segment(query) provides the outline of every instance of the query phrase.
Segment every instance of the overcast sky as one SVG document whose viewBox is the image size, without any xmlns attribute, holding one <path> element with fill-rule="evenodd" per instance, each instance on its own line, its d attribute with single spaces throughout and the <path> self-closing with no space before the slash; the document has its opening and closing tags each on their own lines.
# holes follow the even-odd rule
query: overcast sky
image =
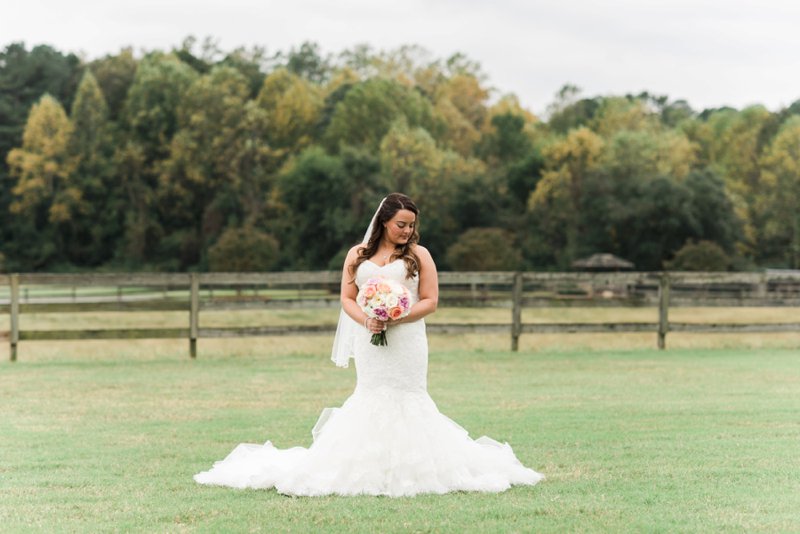
<svg viewBox="0 0 800 534">
<path fill-rule="evenodd" d="M 405 44 L 419 44 L 441 59 L 460 51 L 480 63 L 496 93 L 515 93 L 529 110 L 541 115 L 559 88 L 568 82 L 581 87 L 585 96 L 649 92 L 686 100 L 696 109 L 729 105 L 739 108 L 759 102 L 774 110 L 800 99 L 800 2 L 776 0 L 749 1 L 743 0 L 564 0 L 560 1 L 518 0 L 287 0 L 281 1 L 263 0 L 7 0 L 0 13 L 0 46 L 23 40 L 28 45 L 49 44 L 64 52 L 77 52 L 91 60 L 129 45 L 136 50 L 167 49 L 180 44 L 187 35 L 216 37 L 223 50 L 255 45 L 265 46 L 270 51 L 287 50 L 308 40 L 317 42 L 325 53 L 335 53 L 363 42 L 377 49 L 390 49 Z"/>
</svg>

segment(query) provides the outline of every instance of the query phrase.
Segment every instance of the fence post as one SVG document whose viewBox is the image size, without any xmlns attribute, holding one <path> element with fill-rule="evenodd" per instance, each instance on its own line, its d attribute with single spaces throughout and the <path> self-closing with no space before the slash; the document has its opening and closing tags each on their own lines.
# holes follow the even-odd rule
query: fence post
<svg viewBox="0 0 800 534">
<path fill-rule="evenodd" d="M 190 273 L 190 358 L 196 358 L 199 317 L 199 281 L 197 273 Z"/>
<path fill-rule="evenodd" d="M 521 313 L 522 305 L 523 283 L 523 276 L 521 272 L 516 272 L 513 279 L 512 296 L 512 307 L 511 350 L 517 352 L 519 345 L 519 339 L 521 332 Z"/>
<path fill-rule="evenodd" d="M 768 295 L 768 277 L 766 271 L 760 274 L 757 290 L 757 297 L 760 299 L 767 299 Z"/>
<path fill-rule="evenodd" d="M 11 300 L 10 305 L 10 361 L 13 362 L 17 360 L 17 348 L 19 337 L 19 275 L 15 273 L 10 275 L 10 296 Z"/>
<path fill-rule="evenodd" d="M 663 351 L 666 348 L 665 339 L 669 329 L 668 313 L 670 289 L 670 282 L 669 275 L 665 272 L 661 274 L 659 281 L 659 313 L 658 336 L 658 348 Z"/>
</svg>

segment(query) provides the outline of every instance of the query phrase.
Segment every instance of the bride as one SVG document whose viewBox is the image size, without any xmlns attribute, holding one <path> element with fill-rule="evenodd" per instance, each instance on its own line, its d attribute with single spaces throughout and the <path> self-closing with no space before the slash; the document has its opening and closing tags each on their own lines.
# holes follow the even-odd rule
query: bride
<svg viewBox="0 0 800 534">
<path fill-rule="evenodd" d="M 198 483 L 243 488 L 276 488 L 280 493 L 299 496 L 340 495 L 369 495 L 410 496 L 422 493 L 445 493 L 459 490 L 493 492 L 505 491 L 513 484 L 537 484 L 544 476 L 520 464 L 508 443 L 502 444 L 485 436 L 473 441 L 465 430 L 440 412 L 427 392 L 428 347 L 423 317 L 436 311 L 438 296 L 437 269 L 427 249 L 417 244 L 417 206 L 406 196 L 395 192 L 382 200 L 362 243 L 350 249 L 344 264 L 341 286 L 342 311 L 331 357 L 340 367 L 347 367 L 351 356 L 355 361 L 357 377 L 356 389 L 340 408 L 325 408 L 312 432 L 313 442 L 309 448 L 276 449 L 268 440 L 264 445 L 241 444 L 209 470 L 193 476 Z M 372 277 L 392 278 L 407 286 L 412 296 L 411 313 L 402 319 L 383 321 L 367 317 L 356 302 L 358 287 Z M 369 333 L 386 332 L 388 346 L 372 346 Z"/>
</svg>

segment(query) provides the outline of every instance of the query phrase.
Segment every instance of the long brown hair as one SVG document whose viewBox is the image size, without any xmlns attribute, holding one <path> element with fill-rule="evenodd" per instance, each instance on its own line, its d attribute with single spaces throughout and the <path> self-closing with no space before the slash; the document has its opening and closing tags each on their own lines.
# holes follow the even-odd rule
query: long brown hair
<svg viewBox="0 0 800 534">
<path fill-rule="evenodd" d="M 385 230 L 384 224 L 393 218 L 398 211 L 407 210 L 414 213 L 416 219 L 412 235 L 404 245 L 396 246 L 391 258 L 396 260 L 402 258 L 406 264 L 407 278 L 411 278 L 419 273 L 419 259 L 412 249 L 412 245 L 417 243 L 419 239 L 418 227 L 419 221 L 419 210 L 413 201 L 407 196 L 401 193 L 391 193 L 384 200 L 375 218 L 371 234 L 368 239 L 366 245 L 359 249 L 357 258 L 350 268 L 350 272 L 354 279 L 358 266 L 376 254 Z"/>
</svg>

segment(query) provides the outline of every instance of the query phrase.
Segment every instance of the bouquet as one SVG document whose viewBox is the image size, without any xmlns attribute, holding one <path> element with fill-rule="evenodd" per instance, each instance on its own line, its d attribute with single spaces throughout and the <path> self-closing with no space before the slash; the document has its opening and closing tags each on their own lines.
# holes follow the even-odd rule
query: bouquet
<svg viewBox="0 0 800 534">
<path fill-rule="evenodd" d="M 395 320 L 406 316 L 410 313 L 411 303 L 410 292 L 405 286 L 396 280 L 374 277 L 367 280 L 359 290 L 356 300 L 363 311 L 371 318 L 375 318 L 384 321 L 391 319 Z M 385 331 L 372 335 L 371 343 L 375 345 L 387 346 Z"/>
</svg>

